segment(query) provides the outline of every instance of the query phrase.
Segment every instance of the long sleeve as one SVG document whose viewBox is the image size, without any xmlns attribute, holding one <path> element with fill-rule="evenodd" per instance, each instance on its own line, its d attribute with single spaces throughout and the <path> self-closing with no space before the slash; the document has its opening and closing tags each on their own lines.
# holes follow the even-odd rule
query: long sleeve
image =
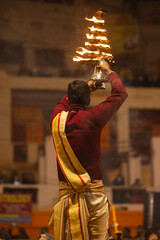
<svg viewBox="0 0 160 240">
<path fill-rule="evenodd" d="M 110 120 L 113 115 L 119 108 L 125 100 L 126 99 L 128 95 L 121 81 L 117 75 L 113 72 L 109 74 L 109 81 L 111 85 L 112 88 L 111 95 L 105 99 L 105 101 L 94 107 L 90 110 L 90 116 L 95 125 L 101 129 L 103 128 L 106 123 Z"/>
</svg>

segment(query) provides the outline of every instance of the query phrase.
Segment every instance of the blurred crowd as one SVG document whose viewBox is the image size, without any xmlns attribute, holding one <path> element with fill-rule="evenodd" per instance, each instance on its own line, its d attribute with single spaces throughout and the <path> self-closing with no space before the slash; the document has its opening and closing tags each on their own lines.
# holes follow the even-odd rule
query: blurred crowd
<svg viewBox="0 0 160 240">
<path fill-rule="evenodd" d="M 84 78 L 89 78 L 93 73 L 93 67 L 88 65 L 85 69 L 84 67 L 80 65 L 75 69 L 71 71 L 70 69 L 64 68 L 58 70 L 54 72 L 50 70 L 45 66 L 37 67 L 31 70 L 22 65 L 19 69 L 17 73 L 17 75 L 21 76 L 44 77 L 63 77 Z M 157 74 L 149 74 L 144 72 L 140 72 L 136 70 L 132 70 L 128 68 L 124 68 L 122 69 L 117 71 L 118 74 L 125 86 L 129 86 L 150 87 L 160 87 L 160 76 Z"/>
<path fill-rule="evenodd" d="M 140 72 L 135 70 L 136 71 L 131 71 L 130 69 L 126 69 L 126 71 L 122 70 L 118 73 L 119 76 L 123 82 L 125 86 L 140 87 L 160 87 L 160 76 L 157 74 L 149 74 L 144 72 Z"/>
<path fill-rule="evenodd" d="M 33 173 L 31 172 L 25 172 L 20 175 L 15 171 L 12 172 L 7 174 L 0 171 L 0 184 L 16 184 L 14 185 L 23 184 L 36 184 L 36 181 Z"/>
<path fill-rule="evenodd" d="M 135 236 L 131 236 L 129 227 L 124 227 L 123 230 L 119 236 L 120 237 L 115 239 L 118 239 L 120 240 L 123 239 L 127 239 L 146 240 L 157 240 L 160 238 L 159 231 L 157 231 L 150 229 L 144 229 L 143 226 L 139 226 L 138 225 L 136 234 Z M 25 230 L 25 228 L 19 227 L 19 230 L 17 235 L 13 235 L 11 229 L 5 230 L 7 229 L 1 228 L 0 231 L 0 240 L 6 240 L 19 239 L 23 240 L 24 239 L 30 239 L 29 236 Z M 37 240 L 54 240 L 54 236 L 51 234 L 45 231 L 46 232 L 41 232 L 41 233 L 38 237 L 37 235 Z M 110 235 L 109 239 L 113 239 L 114 240 L 115 238 L 116 237 L 114 237 Z"/>
<path fill-rule="evenodd" d="M 26 239 L 30 239 L 30 238 L 26 231 L 24 227 L 18 227 L 18 231 L 16 235 L 12 233 L 12 228 L 10 228 L 7 230 L 3 228 L 0 229 L 0 240 L 6 240 L 19 239 L 23 240 Z M 37 240 L 54 240 L 54 239 L 53 235 L 47 232 L 41 232 L 41 233 L 37 238 Z"/>
<path fill-rule="evenodd" d="M 129 227 L 125 227 L 123 230 L 122 237 L 123 239 L 134 238 L 134 239 L 139 240 L 158 240 L 160 238 L 160 234 L 159 236 L 160 232 L 158 230 L 148 229 L 144 229 L 144 227 L 142 226 L 138 226 L 137 229 L 136 235 L 133 237 L 131 236 L 131 232 Z"/>
</svg>

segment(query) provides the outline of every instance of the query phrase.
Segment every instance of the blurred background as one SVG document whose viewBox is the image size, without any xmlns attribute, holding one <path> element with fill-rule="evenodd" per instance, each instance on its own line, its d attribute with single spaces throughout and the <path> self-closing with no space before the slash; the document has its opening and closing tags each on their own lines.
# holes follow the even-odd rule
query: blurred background
<svg viewBox="0 0 160 240">
<path fill-rule="evenodd" d="M 0 194 L 7 196 L 18 196 L 15 194 L 23 194 L 31 196 L 31 200 L 27 200 L 23 217 L 20 212 L 18 217 L 13 216 L 13 211 L 9 210 L 9 199 L 0 197 L 0 222 L 3 226 L 11 229 L 14 239 L 19 233 L 19 227 L 23 227 L 30 238 L 37 238 L 42 230 L 51 231 L 48 227 L 48 220 L 52 207 L 58 200 L 58 187 L 56 159 L 51 138 L 50 117 L 56 104 L 66 93 L 68 83 L 75 79 L 82 79 L 87 81 L 93 73 L 93 66 L 73 62 L 73 57 L 78 46 L 84 46 L 87 24 L 85 17 L 92 17 L 98 9 L 103 9 L 108 36 L 116 64 L 112 69 L 118 74 L 127 89 L 129 96 L 125 103 L 104 129 L 102 133 L 102 151 L 105 189 L 111 203 L 115 205 L 119 230 L 129 229 L 132 237 L 137 235 L 139 227 L 160 229 L 160 176 L 159 172 L 160 160 L 160 57 L 159 53 L 160 45 L 160 0 L 117 0 L 113 1 L 103 0 L 0 0 Z M 110 87 L 107 83 L 107 88 L 92 94 L 91 107 L 104 99 L 110 92 Z M 113 230 L 113 221 L 111 212 L 110 221 L 110 229 Z M 7 201 L 8 206 L 4 207 Z"/>
</svg>

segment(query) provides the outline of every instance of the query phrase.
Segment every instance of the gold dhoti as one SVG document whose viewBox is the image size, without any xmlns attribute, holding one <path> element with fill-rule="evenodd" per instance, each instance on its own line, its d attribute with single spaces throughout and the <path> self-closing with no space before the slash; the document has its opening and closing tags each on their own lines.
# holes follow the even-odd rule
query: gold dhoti
<svg viewBox="0 0 160 240">
<path fill-rule="evenodd" d="M 49 224 L 53 225 L 54 233 L 54 239 L 57 240 L 105 240 L 107 237 L 108 227 L 109 205 L 107 197 L 104 192 L 102 181 L 93 181 L 84 192 L 75 193 L 71 187 L 66 183 L 60 181 L 60 201 L 55 205 L 52 216 L 51 216 Z"/>
</svg>

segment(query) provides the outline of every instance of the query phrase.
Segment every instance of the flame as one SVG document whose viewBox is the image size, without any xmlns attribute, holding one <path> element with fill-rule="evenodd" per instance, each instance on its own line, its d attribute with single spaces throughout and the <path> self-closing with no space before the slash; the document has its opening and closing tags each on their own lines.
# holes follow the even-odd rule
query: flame
<svg viewBox="0 0 160 240">
<path fill-rule="evenodd" d="M 93 34 L 88 34 L 87 32 L 86 37 L 87 35 L 87 39 L 94 39 L 95 38 Z"/>
<path fill-rule="evenodd" d="M 99 40 L 108 40 L 106 36 L 96 36 L 95 38 Z"/>
<path fill-rule="evenodd" d="M 94 16 L 90 19 L 86 17 L 85 19 L 89 21 L 92 21 L 96 23 L 105 23 L 105 21 L 104 20 L 100 20 L 98 19 Z"/>
<path fill-rule="evenodd" d="M 100 53 L 104 56 L 113 57 L 113 55 L 109 53 L 102 52 Z"/>
<path fill-rule="evenodd" d="M 81 57 L 77 56 L 73 58 L 73 61 L 92 61 L 90 60 L 95 61 L 96 61 L 100 58 L 83 58 Z"/>
<path fill-rule="evenodd" d="M 75 51 L 79 54 L 82 55 L 86 53 L 95 54 L 99 54 L 101 52 L 97 51 L 94 51 L 88 50 L 82 47 L 81 46 L 82 51 Z"/>
<path fill-rule="evenodd" d="M 106 32 L 108 30 L 104 29 L 96 28 L 93 26 L 92 27 L 88 27 L 91 31 L 92 32 L 96 31 L 101 32 Z"/>
<path fill-rule="evenodd" d="M 97 44 L 92 44 L 88 42 L 85 42 L 85 45 L 88 46 L 93 46 L 107 48 L 111 48 L 110 45 L 106 44 L 99 43 Z"/>
<path fill-rule="evenodd" d="M 86 37 L 87 35 L 87 39 L 92 39 L 105 40 L 103 41 L 107 40 L 106 41 L 108 40 L 106 36 L 95 36 L 92 34 L 88 34 L 87 32 Z"/>
</svg>

